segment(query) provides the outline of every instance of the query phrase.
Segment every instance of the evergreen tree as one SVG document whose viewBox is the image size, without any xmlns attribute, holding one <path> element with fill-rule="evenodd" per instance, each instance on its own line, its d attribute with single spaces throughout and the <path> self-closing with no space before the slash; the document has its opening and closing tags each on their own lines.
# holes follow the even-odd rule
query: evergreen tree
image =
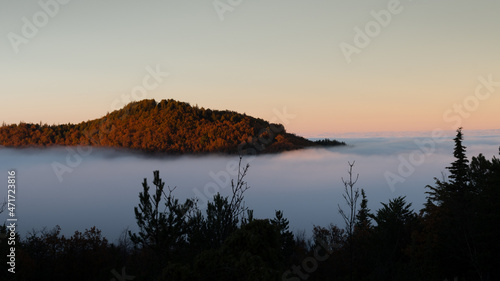
<svg viewBox="0 0 500 281">
<path fill-rule="evenodd" d="M 372 227 L 371 220 L 370 215 L 371 217 L 370 211 L 371 211 L 368 207 L 368 202 L 364 189 L 361 189 L 361 193 L 362 199 L 360 204 L 360 208 L 356 216 L 356 219 L 355 230 L 364 230 L 369 229 Z"/>
<path fill-rule="evenodd" d="M 469 162 L 465 154 L 466 148 L 462 143 L 463 137 L 462 132 L 462 128 L 458 128 L 456 137 L 454 138 L 455 144 L 454 153 L 455 160 L 447 169 L 450 171 L 449 182 L 444 179 L 442 180 L 435 178 L 436 183 L 435 187 L 429 185 L 426 187 L 431 190 L 425 193 L 429 194 L 427 204 L 433 204 L 440 205 L 454 201 L 453 205 L 457 206 L 458 204 L 462 203 L 466 196 L 467 190 L 467 186 L 469 182 L 469 168 L 468 164 Z"/>
<path fill-rule="evenodd" d="M 371 220 L 372 215 L 371 211 L 368 207 L 368 201 L 364 189 L 361 189 L 361 195 L 362 199 L 360 204 L 360 208 L 356 216 L 356 222 L 354 232 L 354 262 L 355 280 L 366 280 L 373 270 L 372 266 L 373 262 L 371 256 L 374 254 L 370 251 L 373 247 L 373 228 Z"/>
<path fill-rule="evenodd" d="M 436 186 L 427 186 L 430 190 L 427 203 L 424 210 L 423 223 L 427 233 L 423 235 L 426 240 L 425 244 L 435 246 L 428 254 L 428 258 L 434 260 L 437 265 L 434 269 L 440 278 L 452 278 L 456 276 L 468 279 L 488 280 L 492 274 L 498 274 L 497 266 L 493 266 L 491 261 L 498 258 L 499 249 L 497 240 L 500 235 L 495 226 L 500 218 L 498 214 L 500 197 L 499 192 L 498 176 L 500 172 L 500 165 L 496 164 L 499 160 L 494 157 L 492 161 L 487 160 L 482 154 L 472 158 L 470 165 L 465 153 L 465 148 L 462 144 L 462 133 L 460 127 L 455 138 L 454 161 L 448 169 L 450 172 L 449 181 L 436 179 Z M 437 241 L 440 243 L 434 243 L 430 241 Z"/>
<path fill-rule="evenodd" d="M 168 262 L 175 252 L 177 252 L 185 242 L 188 227 L 187 226 L 188 221 L 187 214 L 193 206 L 193 202 L 188 199 L 184 204 L 180 204 L 172 195 L 173 189 L 169 189 L 168 196 L 164 190 L 165 184 L 159 176 L 159 171 L 154 171 L 154 178 L 153 183 L 155 186 L 154 194 L 150 196 L 150 188 L 145 177 L 143 184 L 143 190 L 139 195 L 140 203 L 134 210 L 139 230 L 138 234 L 132 234 L 129 230 L 129 236 L 136 246 L 140 246 L 151 259 L 152 275 Z M 161 206 L 162 199 L 165 199 L 164 206 Z"/>
<path fill-rule="evenodd" d="M 457 189 L 462 189 L 466 187 L 468 180 L 468 164 L 469 162 L 466 155 L 466 147 L 462 143 L 463 139 L 462 130 L 461 126 L 457 131 L 456 137 L 454 139 L 455 144 L 454 153 L 453 153 L 456 160 L 452 163 L 450 167 L 446 167 L 451 173 L 449 177 L 454 185 Z"/>
<path fill-rule="evenodd" d="M 282 255 L 286 258 L 290 257 L 292 255 L 295 244 L 294 235 L 289 229 L 289 223 L 288 219 L 284 218 L 282 211 L 275 211 L 275 218 L 271 221 L 278 229 L 280 233 L 280 238 Z"/>
<path fill-rule="evenodd" d="M 205 238 L 209 241 L 209 245 L 213 248 L 218 248 L 227 238 L 233 232 L 237 229 L 239 221 L 237 217 L 232 216 L 231 207 L 228 201 L 228 197 L 224 197 L 218 193 L 214 197 L 212 202 L 208 202 L 206 213 L 206 219 L 204 229 L 205 234 Z"/>
<path fill-rule="evenodd" d="M 417 216 L 411 208 L 412 203 L 407 203 L 404 197 L 398 197 L 390 200 L 388 204 L 382 203 L 383 207 L 375 212 L 377 213 L 372 217 L 377 224 L 374 229 L 375 241 L 374 239 L 375 255 L 375 269 L 373 273 L 376 280 L 408 280 L 406 266 L 409 261 L 409 257 L 406 252 L 407 247 L 410 245 L 412 232 L 416 228 Z"/>
</svg>

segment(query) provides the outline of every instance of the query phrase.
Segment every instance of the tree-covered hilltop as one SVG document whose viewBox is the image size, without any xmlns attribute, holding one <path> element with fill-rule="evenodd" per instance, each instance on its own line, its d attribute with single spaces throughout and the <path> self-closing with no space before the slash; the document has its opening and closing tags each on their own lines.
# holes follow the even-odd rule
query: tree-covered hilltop
<svg viewBox="0 0 500 281">
<path fill-rule="evenodd" d="M 270 123 L 264 120 L 227 110 L 223 111 L 206 109 L 169 99 L 158 102 L 151 100 L 145 100 L 130 103 L 123 108 L 108 114 L 102 118 L 77 124 L 49 125 L 23 123 L 10 125 L 3 125 L 0 129 L 0 145 L 11 147 L 44 147 L 62 145 L 71 146 L 82 145 L 91 146 L 124 148 L 148 152 L 159 152 L 175 154 L 186 153 L 206 153 L 210 152 L 252 154 L 278 152 L 314 146 L 319 144 L 287 132 L 282 125 Z M 331 145 L 340 145 L 345 143 L 332 141 Z"/>
</svg>

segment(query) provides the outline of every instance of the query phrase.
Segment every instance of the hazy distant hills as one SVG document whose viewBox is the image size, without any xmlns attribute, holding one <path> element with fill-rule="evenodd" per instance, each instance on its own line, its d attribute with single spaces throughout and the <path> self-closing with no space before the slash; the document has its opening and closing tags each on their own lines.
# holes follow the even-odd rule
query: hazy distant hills
<svg viewBox="0 0 500 281">
<path fill-rule="evenodd" d="M 78 145 L 123 148 L 148 152 L 160 152 L 172 154 L 197 153 L 207 153 L 211 152 L 248 154 L 278 152 L 297 149 L 319 145 L 342 145 L 342 142 L 324 140 L 320 142 L 313 142 L 302 137 L 287 133 L 282 125 L 276 124 L 271 124 L 267 121 L 231 111 L 223 111 L 200 108 L 191 106 L 187 103 L 171 100 L 163 100 L 159 102 L 152 100 L 143 100 L 139 102 L 132 102 L 121 109 L 108 114 L 102 118 L 77 124 L 47 125 L 22 123 L 0 127 L 0 145 L 8 147 L 29 147 L 74 146 Z"/>
</svg>

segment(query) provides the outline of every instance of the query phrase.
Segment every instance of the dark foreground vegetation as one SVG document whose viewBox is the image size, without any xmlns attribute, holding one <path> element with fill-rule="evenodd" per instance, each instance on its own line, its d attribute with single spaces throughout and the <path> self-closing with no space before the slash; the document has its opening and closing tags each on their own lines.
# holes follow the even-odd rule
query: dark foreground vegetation
<svg viewBox="0 0 500 281">
<path fill-rule="evenodd" d="M 249 187 L 244 179 L 249 167 L 240 163 L 240 174 L 231 184 L 232 194 L 226 198 L 217 193 L 204 212 L 198 208 L 196 198 L 181 202 L 174 197 L 175 190 L 166 186 L 156 170 L 151 185 L 145 178 L 135 211 L 139 233 L 123 233 L 118 244 L 110 244 L 95 227 L 68 237 L 61 236 L 59 228 L 34 232 L 18 240 L 16 274 L 17 280 L 282 280 L 494 280 L 500 280 L 500 227 L 500 160 L 494 156 L 490 161 L 480 154 L 468 161 L 462 141 L 461 130 L 457 130 L 454 152 L 455 160 L 448 168 L 449 178 L 436 179 L 435 185 L 426 187 L 428 199 L 424 208 L 416 213 L 404 197 L 394 198 L 373 212 L 367 208 L 367 195 L 356 187 L 357 176 L 353 172 L 354 163 L 350 164 L 348 176 L 344 180 L 346 206 L 339 206 L 346 226 L 315 226 L 311 241 L 300 234 L 295 235 L 288 229 L 288 221 L 282 211 L 276 211 L 275 217 L 270 219 L 256 219 L 244 203 L 244 194 Z M 0 263 L 6 265 L 7 244 L 2 241 Z M 12 275 L 3 269 L 0 280 L 11 280 Z"/>
<path fill-rule="evenodd" d="M 53 125 L 32 124 L 24 123 L 0 126 L 0 146 L 18 147 L 84 146 L 123 148 L 138 151 L 153 153 L 181 154 L 212 153 L 228 153 L 244 155 L 248 154 L 271 153 L 298 149 L 320 145 L 343 145 L 343 142 L 325 140 L 317 143 L 296 135 L 287 133 L 282 124 L 273 124 L 263 120 L 231 111 L 223 111 L 206 109 L 173 100 L 163 100 L 158 103 L 154 100 L 145 100 L 138 102 L 133 102 L 121 109 L 108 114 L 102 118 L 77 124 Z"/>
</svg>

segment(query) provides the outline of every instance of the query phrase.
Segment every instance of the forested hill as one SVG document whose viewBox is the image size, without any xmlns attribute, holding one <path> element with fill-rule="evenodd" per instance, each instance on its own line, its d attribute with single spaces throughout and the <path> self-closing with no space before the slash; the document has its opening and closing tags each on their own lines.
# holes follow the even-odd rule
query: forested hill
<svg viewBox="0 0 500 281">
<path fill-rule="evenodd" d="M 53 125 L 32 124 L 24 123 L 9 125 L 3 125 L 0 129 L 0 145 L 8 147 L 35 147 L 91 145 L 91 146 L 125 148 L 147 152 L 160 152 L 172 154 L 217 152 L 222 153 L 237 153 L 242 154 L 267 153 L 298 149 L 318 145 L 342 145 L 342 142 L 332 141 L 313 142 L 302 137 L 287 133 L 282 125 L 276 124 L 271 124 L 267 121 L 231 111 L 220 111 L 194 107 L 186 103 L 173 100 L 163 100 L 159 103 L 154 100 L 145 100 L 138 102 L 133 102 L 121 109 L 108 114 L 102 118 L 77 124 Z"/>
</svg>

